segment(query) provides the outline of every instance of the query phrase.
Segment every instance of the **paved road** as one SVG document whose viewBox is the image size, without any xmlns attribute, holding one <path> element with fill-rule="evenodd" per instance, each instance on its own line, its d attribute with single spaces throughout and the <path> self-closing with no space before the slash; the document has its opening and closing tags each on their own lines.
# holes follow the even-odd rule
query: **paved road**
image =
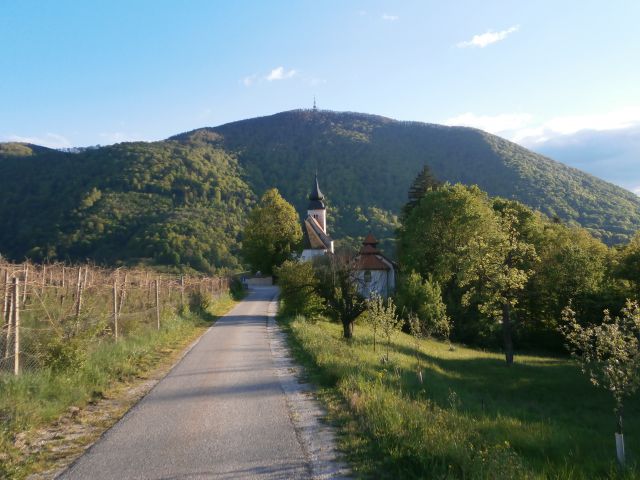
<svg viewBox="0 0 640 480">
<path fill-rule="evenodd" d="M 282 388 L 275 373 L 265 324 L 267 308 L 276 291 L 272 286 L 254 289 L 246 299 L 215 324 L 171 372 L 135 407 L 59 478 L 66 479 L 191 479 L 204 478 L 225 479 L 238 478 L 281 479 L 310 478 L 310 467 L 292 424 Z"/>
</svg>

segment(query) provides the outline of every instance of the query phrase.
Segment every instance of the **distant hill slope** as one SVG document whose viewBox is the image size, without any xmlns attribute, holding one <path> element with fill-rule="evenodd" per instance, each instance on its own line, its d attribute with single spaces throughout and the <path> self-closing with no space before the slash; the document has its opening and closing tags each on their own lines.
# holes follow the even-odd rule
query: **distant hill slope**
<svg viewBox="0 0 640 480">
<path fill-rule="evenodd" d="M 424 163 L 428 164 L 439 180 L 478 185 L 491 194 L 516 199 L 547 214 L 587 228 L 596 236 L 608 243 L 624 242 L 640 227 L 640 198 L 624 189 L 530 151 L 504 139 L 476 129 L 399 121 L 373 115 L 321 111 L 299 110 L 227 124 L 219 127 L 195 130 L 172 138 L 186 144 L 211 143 L 236 155 L 245 172 L 247 181 L 257 193 L 272 185 L 277 187 L 302 210 L 311 175 L 317 167 L 323 189 L 332 203 L 349 218 L 354 207 L 376 206 L 386 212 L 397 212 L 405 201 L 409 185 Z M 343 222 L 339 217 L 335 223 L 340 234 L 363 234 L 350 228 L 350 222 Z"/>
<path fill-rule="evenodd" d="M 238 268 L 240 235 L 247 211 L 263 191 L 275 185 L 304 215 L 313 173 L 318 170 L 321 187 L 329 202 L 329 227 L 334 238 L 348 243 L 372 230 L 379 238 L 390 239 L 397 225 L 397 214 L 405 201 L 410 182 L 426 162 L 441 181 L 477 184 L 491 194 L 517 199 L 548 214 L 585 227 L 608 243 L 625 242 L 640 225 L 640 199 L 630 192 L 542 156 L 500 138 L 475 129 L 397 121 L 373 115 L 319 111 L 297 110 L 184 133 L 157 143 L 136 142 L 70 152 L 62 152 L 32 145 L 13 143 L 0 144 L 0 253 L 16 259 L 31 258 L 95 259 L 100 262 L 148 262 L 169 265 L 187 265 L 200 270 L 215 268 Z"/>
<path fill-rule="evenodd" d="M 241 178 L 236 160 L 224 151 L 205 145 L 187 147 L 175 142 L 129 143 L 88 150 L 81 153 L 65 153 L 24 144 L 0 144 L 0 252 L 12 258 L 92 260 L 105 263 L 153 263 L 174 266 L 183 265 L 204 271 L 220 268 L 238 269 L 240 265 L 238 261 L 239 238 L 245 217 L 254 200 L 254 195 Z"/>
</svg>

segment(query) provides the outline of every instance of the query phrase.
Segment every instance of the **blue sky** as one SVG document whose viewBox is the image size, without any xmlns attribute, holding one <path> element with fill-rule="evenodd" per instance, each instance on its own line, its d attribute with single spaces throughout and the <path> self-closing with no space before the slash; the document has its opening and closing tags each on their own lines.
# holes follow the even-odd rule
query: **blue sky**
<svg viewBox="0 0 640 480">
<path fill-rule="evenodd" d="M 311 105 L 315 94 L 320 108 L 374 113 L 399 119 L 476 126 L 513 140 L 633 190 L 640 187 L 640 34 L 637 25 L 640 1 L 467 1 L 210 1 L 58 1 L 0 0 L 0 140 L 28 140 L 54 147 L 82 146 L 132 140 L 157 140 L 187 130 Z"/>
</svg>

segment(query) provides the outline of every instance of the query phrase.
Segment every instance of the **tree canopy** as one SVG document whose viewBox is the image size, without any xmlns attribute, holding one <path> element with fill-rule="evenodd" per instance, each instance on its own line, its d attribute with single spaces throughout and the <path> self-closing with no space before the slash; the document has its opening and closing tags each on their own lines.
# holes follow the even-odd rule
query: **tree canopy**
<svg viewBox="0 0 640 480">
<path fill-rule="evenodd" d="M 293 254 L 298 252 L 302 239 L 302 231 L 298 215 L 293 206 L 286 201 L 280 194 L 277 189 L 270 189 L 264 193 L 258 205 L 251 210 L 244 230 L 242 252 L 244 258 L 254 271 L 260 271 L 265 274 L 274 274 L 274 268 L 279 266 L 286 260 L 292 258 Z"/>
</svg>

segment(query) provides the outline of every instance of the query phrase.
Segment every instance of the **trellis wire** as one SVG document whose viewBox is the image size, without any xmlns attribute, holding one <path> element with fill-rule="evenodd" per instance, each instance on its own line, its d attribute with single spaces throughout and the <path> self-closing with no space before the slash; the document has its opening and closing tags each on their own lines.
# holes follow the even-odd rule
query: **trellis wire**
<svg viewBox="0 0 640 480">
<path fill-rule="evenodd" d="M 141 269 L 110 269 L 89 265 L 45 264 L 39 265 L 28 263 L 16 264 L 0 262 L 0 374 L 19 374 L 26 371 L 47 368 L 52 345 L 63 343 L 75 338 L 90 338 L 92 342 L 116 341 L 141 328 L 160 328 L 165 315 L 182 307 L 194 292 L 216 298 L 229 290 L 230 279 L 226 277 L 188 276 L 163 274 Z"/>
</svg>

